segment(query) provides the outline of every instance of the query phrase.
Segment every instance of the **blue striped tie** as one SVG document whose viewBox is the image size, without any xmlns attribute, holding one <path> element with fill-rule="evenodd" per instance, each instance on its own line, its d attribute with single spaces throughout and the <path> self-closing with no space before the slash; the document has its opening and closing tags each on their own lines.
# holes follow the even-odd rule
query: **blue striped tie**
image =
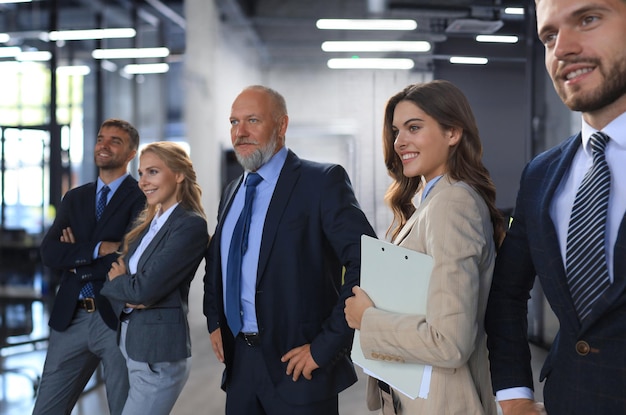
<svg viewBox="0 0 626 415">
<path fill-rule="evenodd" d="M 611 177 L 609 168 L 605 156 L 605 149 L 610 138 L 602 132 L 597 132 L 591 136 L 590 143 L 593 159 L 593 165 L 585 175 L 577 192 L 572 211 L 568 230 L 566 258 L 568 284 L 578 314 L 581 321 L 588 316 L 594 303 L 611 284 L 608 271 L 605 248 L 605 233 Z"/>
</svg>

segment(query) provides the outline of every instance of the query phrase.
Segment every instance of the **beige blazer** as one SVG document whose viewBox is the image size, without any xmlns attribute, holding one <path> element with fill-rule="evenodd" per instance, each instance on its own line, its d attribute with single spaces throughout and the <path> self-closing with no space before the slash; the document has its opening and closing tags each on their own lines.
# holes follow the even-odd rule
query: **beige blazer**
<svg viewBox="0 0 626 415">
<path fill-rule="evenodd" d="M 374 359 L 403 361 L 433 365 L 429 398 L 412 400 L 399 392 L 393 391 L 400 399 L 400 414 L 433 414 L 440 415 L 461 414 L 465 415 L 480 414 L 495 415 L 497 411 L 490 380 L 484 325 L 484 318 L 496 252 L 493 237 L 493 230 L 488 209 L 480 195 L 463 182 L 452 182 L 446 175 L 433 188 L 401 231 L 394 243 L 407 248 L 430 255 L 434 258 L 434 265 L 429 285 L 426 315 L 408 315 L 391 313 L 371 307 L 364 312 L 360 332 L 361 346 L 365 356 Z M 376 380 L 372 378 L 368 379 L 367 402 L 370 410 L 379 409 L 381 404 Z"/>
</svg>

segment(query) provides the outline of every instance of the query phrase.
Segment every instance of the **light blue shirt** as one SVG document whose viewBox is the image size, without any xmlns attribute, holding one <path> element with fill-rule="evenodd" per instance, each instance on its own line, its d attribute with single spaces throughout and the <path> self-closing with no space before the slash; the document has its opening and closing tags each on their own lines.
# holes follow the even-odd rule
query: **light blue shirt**
<svg viewBox="0 0 626 415">
<path fill-rule="evenodd" d="M 255 302 L 257 276 L 259 256 L 263 229 L 268 208 L 281 171 L 287 158 L 288 150 L 284 147 L 256 172 L 264 179 L 257 186 L 253 202 L 247 249 L 242 259 L 241 303 L 243 315 L 243 323 L 242 332 L 258 332 L 258 326 L 256 317 Z M 223 286 L 226 286 L 228 254 L 231 240 L 235 225 L 243 209 L 245 198 L 245 182 L 248 172 L 247 171 L 241 185 L 234 196 L 231 206 L 225 218 L 220 241 L 222 254 L 221 259 Z M 223 295 L 226 303 L 225 289 Z"/>
<path fill-rule="evenodd" d="M 436 184 L 443 176 L 444 175 L 439 175 L 427 182 L 422 193 L 421 200 L 422 201 L 424 201 L 432 189 Z"/>
<path fill-rule="evenodd" d="M 626 112 L 608 124 L 602 131 L 611 138 L 604 153 L 611 172 L 611 179 L 609 203 L 606 226 L 605 241 L 606 257 L 610 278 L 612 282 L 614 273 L 613 266 L 614 248 L 619 227 L 626 211 Z M 572 163 L 555 192 L 550 208 L 550 215 L 556 229 L 563 263 L 566 264 L 566 249 L 568 228 L 572 209 L 577 190 L 584 176 L 591 166 L 593 161 L 589 141 L 591 135 L 597 131 L 582 119 L 582 145 L 573 158 Z M 523 387 L 518 387 L 496 391 L 497 401 L 520 398 L 526 398 L 533 399 L 533 393 L 531 389 Z"/>
<path fill-rule="evenodd" d="M 126 178 L 129 174 L 125 174 L 108 184 L 110 190 L 107 196 L 107 205 L 111 200 L 113 196 L 122 183 Z M 97 187 L 95 197 L 95 206 L 97 206 L 99 196 L 102 189 L 106 184 L 98 177 L 97 182 Z M 98 242 L 94 250 L 93 255 L 93 259 L 98 258 L 98 254 L 101 243 L 102 242 Z M 95 216 L 95 210 L 94 213 Z"/>
</svg>

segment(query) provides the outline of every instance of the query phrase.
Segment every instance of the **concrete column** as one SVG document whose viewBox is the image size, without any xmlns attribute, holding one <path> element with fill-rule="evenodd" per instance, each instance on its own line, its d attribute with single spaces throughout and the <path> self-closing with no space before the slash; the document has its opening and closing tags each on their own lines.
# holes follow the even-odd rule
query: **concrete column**
<svg viewBox="0 0 626 415">
<path fill-rule="evenodd" d="M 185 103 L 184 119 L 186 126 L 186 133 L 191 155 L 198 178 L 199 183 L 203 190 L 203 203 L 209 224 L 209 232 L 213 233 L 220 193 L 219 180 L 220 147 L 216 127 L 216 111 L 215 89 L 216 79 L 216 59 L 218 44 L 219 15 L 214 1 L 200 0 L 186 0 L 185 5 L 185 15 L 187 20 L 186 33 L 186 46 L 184 75 Z"/>
</svg>

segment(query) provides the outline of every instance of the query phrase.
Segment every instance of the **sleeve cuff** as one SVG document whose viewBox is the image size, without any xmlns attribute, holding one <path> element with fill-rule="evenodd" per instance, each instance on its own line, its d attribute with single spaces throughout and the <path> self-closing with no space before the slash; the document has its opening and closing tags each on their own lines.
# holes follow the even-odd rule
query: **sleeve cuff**
<svg viewBox="0 0 626 415">
<path fill-rule="evenodd" d="M 499 403 L 499 401 L 516 399 L 529 399 L 534 400 L 534 393 L 530 388 L 526 387 L 515 387 L 513 388 L 504 389 L 496 392 L 496 399 Z"/>
</svg>

